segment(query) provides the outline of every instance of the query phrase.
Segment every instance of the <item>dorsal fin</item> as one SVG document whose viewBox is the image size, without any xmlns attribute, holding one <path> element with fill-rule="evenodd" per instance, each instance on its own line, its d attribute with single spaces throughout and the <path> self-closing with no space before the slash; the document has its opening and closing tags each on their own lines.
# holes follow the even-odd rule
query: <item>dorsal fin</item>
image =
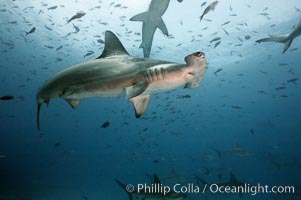
<svg viewBox="0 0 301 200">
<path fill-rule="evenodd" d="M 120 41 L 114 33 L 110 31 L 106 31 L 105 34 L 105 45 L 104 50 L 100 56 L 96 59 L 112 56 L 117 55 L 129 55 Z"/>
</svg>

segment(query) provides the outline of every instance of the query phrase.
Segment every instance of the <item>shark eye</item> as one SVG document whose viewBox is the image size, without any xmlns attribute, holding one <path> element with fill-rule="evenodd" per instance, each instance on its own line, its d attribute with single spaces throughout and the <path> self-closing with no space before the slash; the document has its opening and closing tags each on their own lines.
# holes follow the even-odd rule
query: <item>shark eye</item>
<svg viewBox="0 0 301 200">
<path fill-rule="evenodd" d="M 198 52 L 194 53 L 194 56 L 200 57 L 204 56 L 203 57 L 206 55 L 202 52 Z"/>
</svg>

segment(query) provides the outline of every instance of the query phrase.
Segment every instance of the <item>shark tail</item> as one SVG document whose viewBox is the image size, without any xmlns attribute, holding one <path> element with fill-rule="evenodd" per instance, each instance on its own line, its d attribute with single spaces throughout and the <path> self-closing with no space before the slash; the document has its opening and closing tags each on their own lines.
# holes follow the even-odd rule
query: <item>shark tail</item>
<svg viewBox="0 0 301 200">
<path fill-rule="evenodd" d="M 280 36 L 275 36 L 267 38 L 260 39 L 256 41 L 257 43 L 266 42 L 273 42 L 284 43 L 284 47 L 282 53 L 285 53 L 290 46 L 293 40 L 293 37 L 292 37 L 288 34 Z"/>
<path fill-rule="evenodd" d="M 129 192 L 127 190 L 127 186 L 123 183 L 117 179 L 115 179 L 115 180 L 119 186 L 123 188 L 125 190 L 129 197 L 129 200 L 133 200 L 133 195 Z"/>
</svg>

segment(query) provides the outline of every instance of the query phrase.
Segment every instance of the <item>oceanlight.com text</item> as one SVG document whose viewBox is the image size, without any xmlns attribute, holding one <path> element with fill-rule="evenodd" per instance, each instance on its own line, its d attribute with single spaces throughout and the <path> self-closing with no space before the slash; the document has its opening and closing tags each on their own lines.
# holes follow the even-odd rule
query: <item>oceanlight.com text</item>
<svg viewBox="0 0 301 200">
<path fill-rule="evenodd" d="M 282 193 L 290 194 L 294 194 L 295 192 L 295 187 L 293 186 L 273 186 L 257 184 L 258 185 L 251 185 L 246 183 L 243 185 L 236 186 L 212 184 L 207 184 L 204 186 L 205 190 L 203 191 L 207 191 L 211 193 L 232 194 L 230 193 L 235 194 L 235 193 L 240 194 L 250 194 L 254 196 L 254 195 L 261 194 L 284 194 Z M 208 186 L 208 191 L 207 189 Z"/>
<path fill-rule="evenodd" d="M 135 186 L 131 184 L 127 185 L 126 189 L 129 193 L 133 192 L 146 194 L 160 194 L 164 196 L 170 193 L 198 194 L 199 193 L 203 194 L 207 193 L 218 194 L 249 194 L 253 196 L 259 194 L 295 194 L 295 186 L 277 186 L 261 185 L 260 183 L 256 185 L 251 185 L 246 183 L 239 185 L 232 185 L 210 184 L 206 184 L 201 187 L 192 183 L 184 184 L 176 184 L 171 186 L 160 184 L 149 184 L 143 183 L 145 184 L 138 184 Z"/>
</svg>

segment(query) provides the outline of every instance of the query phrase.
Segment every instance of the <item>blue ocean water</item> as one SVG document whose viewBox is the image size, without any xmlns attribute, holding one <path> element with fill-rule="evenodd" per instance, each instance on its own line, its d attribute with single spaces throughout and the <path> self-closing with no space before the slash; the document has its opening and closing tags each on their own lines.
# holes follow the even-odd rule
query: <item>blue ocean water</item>
<svg viewBox="0 0 301 200">
<path fill-rule="evenodd" d="M 186 185 L 190 183 L 203 187 L 195 176 L 210 183 L 234 183 L 229 181 L 232 173 L 239 181 L 252 185 L 295 186 L 295 194 L 269 194 L 255 195 L 192 193 L 185 199 L 300 199 L 301 161 L 300 153 L 301 137 L 301 96 L 299 83 L 301 73 L 300 38 L 295 38 L 286 53 L 282 53 L 283 43 L 255 43 L 257 39 L 290 33 L 300 20 L 301 6 L 298 0 L 283 1 L 257 0 L 240 1 L 236 0 L 222 1 L 200 21 L 200 16 L 211 2 L 192 0 L 175 1 L 171 0 L 163 18 L 169 33 L 167 38 L 159 29 L 155 32 L 150 58 L 184 63 L 184 57 L 196 51 L 205 51 L 208 67 L 200 86 L 190 90 L 181 88 L 152 95 L 148 108 L 141 118 L 135 119 L 132 104 L 123 98 L 83 99 L 75 111 L 61 99 L 51 100 L 48 107 L 44 105 L 41 111 L 41 130 L 36 129 L 36 93 L 44 82 L 66 67 L 96 58 L 102 53 L 104 34 L 107 30 L 114 32 L 132 56 L 143 57 L 143 52 L 140 47 L 142 23 L 128 20 L 135 15 L 147 11 L 150 1 L 119 0 L 113 1 L 96 0 L 46 1 L 13 0 L 0 2 L 0 81 L 0 97 L 11 95 L 13 100 L 0 100 L 0 199 L 6 200 L 94 199 L 128 199 L 128 194 L 115 182 L 115 178 L 127 184 L 152 183 L 152 174 L 157 174 L 162 183 L 169 185 L 177 184 Z M 87 15 L 67 23 L 70 18 L 79 11 L 84 11 Z M 218 37 L 221 44 L 209 42 Z M 109 122 L 108 127 L 101 127 L 105 122 Z"/>
</svg>

